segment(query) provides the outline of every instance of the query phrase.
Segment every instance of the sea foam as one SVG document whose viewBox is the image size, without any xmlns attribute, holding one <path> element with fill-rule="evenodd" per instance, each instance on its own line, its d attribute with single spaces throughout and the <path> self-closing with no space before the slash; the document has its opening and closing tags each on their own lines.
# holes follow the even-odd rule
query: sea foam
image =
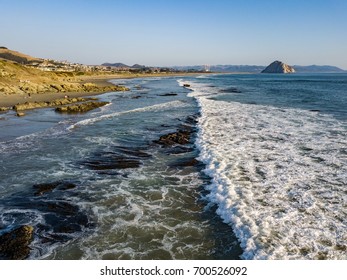
<svg viewBox="0 0 347 280">
<path fill-rule="evenodd" d="M 180 84 L 188 83 L 193 91 L 189 94 L 197 99 L 201 113 L 198 137 L 196 143 L 200 150 L 200 160 L 206 164 L 205 173 L 212 177 L 212 183 L 208 186 L 210 202 L 218 206 L 217 213 L 223 218 L 224 222 L 230 224 L 239 240 L 244 251 L 242 258 L 250 259 L 345 259 L 347 233 L 346 210 L 347 161 L 346 157 L 347 137 L 343 124 L 327 115 L 296 109 L 218 101 L 210 99 L 218 90 L 205 84 L 179 80 Z"/>
<path fill-rule="evenodd" d="M 73 129 L 79 126 L 83 126 L 92 124 L 106 119 L 110 119 L 126 114 L 134 113 L 139 112 L 154 111 L 152 112 L 164 110 L 168 108 L 177 107 L 185 107 L 189 106 L 185 103 L 177 100 L 178 101 L 173 101 L 157 104 L 139 108 L 124 111 L 116 112 L 108 114 L 103 114 L 99 116 L 86 119 L 79 121 L 78 122 L 74 124 L 69 126 L 68 129 L 69 130 Z"/>
</svg>

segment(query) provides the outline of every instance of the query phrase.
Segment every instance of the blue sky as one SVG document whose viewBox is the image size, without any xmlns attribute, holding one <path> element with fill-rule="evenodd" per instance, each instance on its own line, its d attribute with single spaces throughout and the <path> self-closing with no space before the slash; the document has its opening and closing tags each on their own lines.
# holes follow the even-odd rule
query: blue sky
<svg viewBox="0 0 347 280">
<path fill-rule="evenodd" d="M 106 62 L 122 62 L 128 64 L 136 63 L 154 66 L 189 65 L 204 64 L 245 64 L 266 65 L 277 59 L 292 65 L 326 64 L 339 66 L 347 70 L 347 0 L 341 0 L 213 0 L 209 1 L 179 0 L 93 0 L 26 1 L 12 0 L 0 0 L 1 15 L 0 20 L 0 45 L 38 57 L 70 61 L 88 64 L 100 64 Z"/>
</svg>

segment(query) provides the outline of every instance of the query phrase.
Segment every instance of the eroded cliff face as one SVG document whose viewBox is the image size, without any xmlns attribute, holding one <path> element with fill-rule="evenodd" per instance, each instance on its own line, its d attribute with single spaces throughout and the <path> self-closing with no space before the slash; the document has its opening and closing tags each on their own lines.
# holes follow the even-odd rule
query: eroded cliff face
<svg viewBox="0 0 347 280">
<path fill-rule="evenodd" d="M 277 60 L 273 62 L 262 71 L 261 73 L 295 73 L 295 69 L 292 67 L 280 61 L 277 61 Z"/>
</svg>

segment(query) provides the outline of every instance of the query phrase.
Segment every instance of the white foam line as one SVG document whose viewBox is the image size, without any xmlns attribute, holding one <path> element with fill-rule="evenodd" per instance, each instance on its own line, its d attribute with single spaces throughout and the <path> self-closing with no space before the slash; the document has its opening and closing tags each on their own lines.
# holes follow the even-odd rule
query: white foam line
<svg viewBox="0 0 347 280">
<path fill-rule="evenodd" d="M 87 125 L 92 124 L 96 122 L 101 121 L 106 119 L 110 119 L 116 117 L 126 114 L 140 112 L 159 110 L 162 110 L 173 107 L 182 107 L 187 106 L 184 102 L 176 100 L 177 101 L 172 101 L 164 103 L 152 105 L 150 106 L 134 109 L 125 111 L 112 113 L 104 115 L 97 117 L 86 119 L 78 122 L 68 127 L 68 130 L 74 129 L 75 127 Z"/>
</svg>

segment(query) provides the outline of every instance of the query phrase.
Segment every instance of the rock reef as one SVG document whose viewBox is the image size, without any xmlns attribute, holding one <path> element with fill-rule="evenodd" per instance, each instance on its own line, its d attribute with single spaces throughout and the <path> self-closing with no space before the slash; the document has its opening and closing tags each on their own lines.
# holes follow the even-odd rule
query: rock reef
<svg viewBox="0 0 347 280">
<path fill-rule="evenodd" d="M 127 147 L 117 146 L 119 147 L 114 147 L 113 151 L 106 152 L 102 151 L 95 153 L 92 157 L 81 162 L 81 165 L 93 170 L 100 172 L 104 174 L 111 170 L 116 170 L 132 168 L 137 168 L 142 165 L 142 161 L 146 159 L 151 157 L 151 155 L 143 151 L 143 149 L 134 147 Z"/>
<path fill-rule="evenodd" d="M 83 113 L 100 107 L 109 104 L 109 102 L 105 102 L 97 101 L 99 99 L 93 97 L 89 98 L 83 98 L 79 97 L 77 98 L 64 98 L 56 99 L 52 101 L 48 102 L 42 101 L 44 102 L 27 102 L 13 106 L 13 109 L 17 112 L 17 116 L 24 116 L 23 111 L 32 109 L 52 107 L 56 107 L 55 111 L 61 113 Z M 74 105 L 67 105 L 72 104 Z"/>
<path fill-rule="evenodd" d="M 15 229 L 0 236 L 0 259 L 21 260 L 26 258 L 30 255 L 30 250 L 29 246 L 33 238 L 34 227 L 27 225 L 23 225 Z"/>
<path fill-rule="evenodd" d="M 83 103 L 65 106 L 56 108 L 55 111 L 61 113 L 83 113 L 103 106 L 109 104 L 109 102 L 92 101 L 88 101 Z"/>
<path fill-rule="evenodd" d="M 84 102 L 90 100 L 97 100 L 94 98 L 83 98 L 77 97 L 79 98 L 62 98 L 56 99 L 52 101 L 46 102 L 45 101 L 39 102 L 27 102 L 13 106 L 13 109 L 18 112 L 18 111 L 29 110 L 39 108 L 54 107 L 80 102 Z"/>
<path fill-rule="evenodd" d="M 179 130 L 179 131 L 163 135 L 158 139 L 160 140 L 153 141 L 156 143 L 165 146 L 171 146 L 177 144 L 183 145 L 188 144 L 190 140 L 190 136 L 191 132 L 186 130 Z"/>
</svg>

